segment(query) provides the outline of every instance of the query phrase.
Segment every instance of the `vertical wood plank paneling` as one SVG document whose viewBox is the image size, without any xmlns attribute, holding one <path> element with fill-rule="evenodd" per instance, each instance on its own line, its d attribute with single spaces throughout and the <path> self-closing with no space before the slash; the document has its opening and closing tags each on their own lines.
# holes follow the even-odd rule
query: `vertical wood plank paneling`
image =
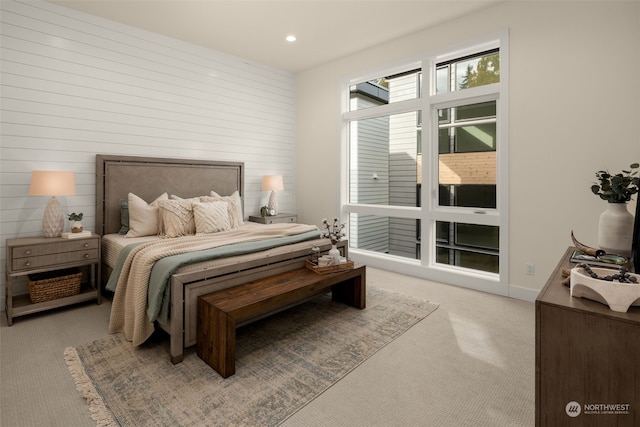
<svg viewBox="0 0 640 427">
<path fill-rule="evenodd" d="M 0 202 L 1 274 L 0 299 L 4 308 L 4 279 L 5 239 L 14 237 L 39 235 L 46 197 L 27 197 L 31 172 L 36 169 L 71 170 L 76 172 L 77 196 L 60 198 L 65 211 L 83 211 L 85 227 L 92 229 L 95 212 L 95 154 L 112 154 L 244 161 L 246 166 L 245 195 L 245 215 L 254 214 L 267 202 L 268 195 L 261 191 L 261 175 L 278 173 L 284 175 L 285 189 L 278 196 L 282 212 L 295 212 L 295 108 L 293 75 L 239 58 L 87 15 L 46 2 L 1 1 L 0 6 L 1 77 L 0 94 Z"/>
</svg>

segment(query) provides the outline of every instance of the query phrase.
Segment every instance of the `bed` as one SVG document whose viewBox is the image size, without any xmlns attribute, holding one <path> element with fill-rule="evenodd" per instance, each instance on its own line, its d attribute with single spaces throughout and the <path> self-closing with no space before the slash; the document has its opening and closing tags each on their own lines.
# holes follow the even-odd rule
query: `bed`
<svg viewBox="0 0 640 427">
<path fill-rule="evenodd" d="M 196 344 L 197 330 L 197 300 L 199 296 L 276 274 L 303 267 L 312 249 L 318 246 L 323 253 L 331 248 L 330 240 L 319 238 L 320 234 L 316 227 L 292 224 L 290 229 L 284 224 L 268 226 L 243 221 L 245 215 L 240 204 L 241 227 L 215 234 L 215 239 L 225 239 L 231 233 L 276 233 L 275 240 L 260 239 L 257 248 L 237 250 L 226 244 L 214 243 L 212 248 L 199 246 L 200 251 L 182 255 L 190 257 L 196 253 L 195 261 L 183 262 L 169 272 L 165 290 L 161 292 L 160 315 L 151 318 L 154 327 L 159 327 L 168 333 L 170 341 L 170 356 L 173 364 L 182 361 L 185 349 Z M 241 203 L 244 192 L 244 163 L 236 162 L 106 155 L 96 155 L 96 233 L 102 235 L 102 284 L 106 286 L 111 276 L 111 287 L 116 281 L 121 286 L 121 271 L 126 251 L 143 251 L 154 246 L 150 241 L 187 240 L 193 240 L 204 246 L 204 241 L 192 235 L 169 239 L 152 236 L 133 236 L 125 237 L 121 233 L 124 222 L 123 201 L 130 200 L 130 193 L 149 203 L 164 194 L 175 196 L 179 200 L 188 200 L 212 194 L 228 201 L 233 197 Z M 131 310 L 127 304 L 117 298 L 124 292 L 115 292 L 112 307 L 111 319 L 122 317 L 140 317 L 139 309 Z M 243 237 L 245 245 L 252 245 L 253 237 Z M 347 245 L 342 241 L 341 249 L 346 256 Z M 142 338 L 138 336 L 132 340 L 137 346 Z M 207 251 L 214 253 L 209 260 Z"/>
</svg>

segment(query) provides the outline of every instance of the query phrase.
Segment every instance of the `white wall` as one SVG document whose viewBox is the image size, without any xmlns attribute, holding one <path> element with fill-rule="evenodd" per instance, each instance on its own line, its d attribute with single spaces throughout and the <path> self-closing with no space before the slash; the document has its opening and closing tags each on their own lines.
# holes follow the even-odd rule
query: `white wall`
<svg viewBox="0 0 640 427">
<path fill-rule="evenodd" d="M 339 184 L 339 85 L 343 78 L 372 71 L 377 67 L 395 64 L 423 53 L 441 49 L 507 28 L 510 32 L 510 295 L 523 298 L 534 298 L 571 242 L 571 229 L 583 243 L 596 245 L 598 217 L 606 206 L 589 191 L 596 171 L 605 168 L 617 172 L 640 159 L 640 80 L 636 75 L 640 67 L 640 2 L 591 1 L 553 2 L 531 2 L 520 1 L 502 3 L 492 7 L 301 73 L 296 76 L 297 120 L 297 169 L 306 173 L 298 175 L 297 207 L 302 222 L 319 223 L 319 218 L 337 215 L 339 208 L 338 194 L 326 189 L 337 189 Z M 525 263 L 535 263 L 535 275 L 525 275 Z"/>
<path fill-rule="evenodd" d="M 18 2 L 1 0 L 0 4 L 2 17 L 1 85 L 0 200 L 1 279 L 0 298 L 4 309 L 5 240 L 12 237 L 41 235 L 41 222 L 47 197 L 27 197 L 31 171 L 36 169 L 71 170 L 76 173 L 77 196 L 60 198 L 65 212 L 84 212 L 83 226 L 94 230 L 95 206 L 95 154 L 110 154 L 209 159 L 246 162 L 245 215 L 254 214 L 268 201 L 268 194 L 261 191 L 261 175 L 284 174 L 285 188 L 278 196 L 281 212 L 295 212 L 295 104 L 293 75 L 234 57 L 83 14 L 45 2 Z"/>
<path fill-rule="evenodd" d="M 339 83 L 343 77 L 469 40 L 505 28 L 510 28 L 511 58 L 510 284 L 513 293 L 536 294 L 569 244 L 571 228 L 584 243 L 596 244 L 597 220 L 605 206 L 588 191 L 595 171 L 606 167 L 615 172 L 640 158 L 640 81 L 635 74 L 640 67 L 640 2 L 507 2 L 344 58 L 294 76 L 237 58 L 42 2 L 20 3 L 2 0 L 1 102 L 0 107 L 0 301 L 4 298 L 5 238 L 38 235 L 46 198 L 26 196 L 32 169 L 67 169 L 76 171 L 78 196 L 61 198 L 66 210 L 85 212 L 87 228 L 94 227 L 94 156 L 98 153 L 246 161 L 246 214 L 251 214 L 267 201 L 268 195 L 260 191 L 260 176 L 270 173 L 283 173 L 286 190 L 279 194 L 281 211 L 298 212 L 301 221 L 319 224 L 321 219 L 338 214 Z M 536 264 L 536 276 L 524 275 L 527 261 Z"/>
</svg>

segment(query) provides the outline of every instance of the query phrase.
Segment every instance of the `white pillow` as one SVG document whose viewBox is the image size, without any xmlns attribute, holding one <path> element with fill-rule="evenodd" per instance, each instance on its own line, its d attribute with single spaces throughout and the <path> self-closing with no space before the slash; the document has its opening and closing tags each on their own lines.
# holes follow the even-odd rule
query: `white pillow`
<svg viewBox="0 0 640 427">
<path fill-rule="evenodd" d="M 230 196 L 221 196 L 211 190 L 211 195 L 208 197 L 201 197 L 200 201 L 204 203 L 217 202 L 222 201 L 228 203 L 228 210 L 231 226 L 231 228 L 236 228 L 241 226 L 244 224 L 242 206 L 242 201 L 238 191 L 236 191 Z"/>
<path fill-rule="evenodd" d="M 164 193 L 154 200 L 152 203 L 148 204 L 141 198 L 133 193 L 128 193 L 129 224 L 129 230 L 124 237 L 139 237 L 159 234 L 159 224 L 158 203 L 162 200 L 168 200 L 168 194 Z"/>
<path fill-rule="evenodd" d="M 169 197 L 170 200 L 174 200 L 189 201 L 193 203 L 197 203 L 200 201 L 200 197 L 204 197 L 203 196 L 199 196 L 185 199 L 173 194 Z"/>
<path fill-rule="evenodd" d="M 218 232 L 230 230 L 231 226 L 228 211 L 228 204 L 225 202 L 219 201 L 221 202 L 199 203 L 193 203 L 193 211 L 195 223 L 196 235 L 216 233 Z"/>
<path fill-rule="evenodd" d="M 162 200 L 158 202 L 161 222 L 160 229 L 160 234 L 164 237 L 177 237 L 195 234 L 195 226 L 192 202 L 188 200 Z"/>
</svg>

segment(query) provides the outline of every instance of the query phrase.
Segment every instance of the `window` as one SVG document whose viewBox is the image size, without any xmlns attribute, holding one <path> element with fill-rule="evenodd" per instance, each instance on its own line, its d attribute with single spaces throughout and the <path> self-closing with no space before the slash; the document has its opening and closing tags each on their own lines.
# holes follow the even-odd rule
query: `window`
<svg viewBox="0 0 640 427">
<path fill-rule="evenodd" d="M 451 91 L 462 90 L 500 82 L 500 56 L 499 49 L 495 49 L 490 51 L 448 61 L 437 64 L 436 69 L 436 93 L 445 93 Z"/>
<path fill-rule="evenodd" d="M 427 58 L 419 64 L 409 65 L 364 81 L 348 82 L 348 106 L 343 115 L 347 137 L 344 163 L 348 168 L 342 209 L 348 214 L 350 249 L 365 258 L 369 253 L 388 257 L 385 262 L 412 262 L 429 276 L 431 272 L 440 279 L 460 282 L 460 276 L 480 278 L 485 290 L 502 293 L 507 280 L 507 177 L 507 108 L 506 39 L 505 35 L 456 52 Z"/>
<path fill-rule="evenodd" d="M 420 89 L 420 71 L 413 70 L 408 72 L 375 79 L 350 87 L 350 110 L 357 111 L 368 109 L 362 119 L 355 118 L 349 122 L 349 155 L 350 159 L 348 200 L 350 204 L 417 207 L 418 153 L 420 134 L 419 112 L 416 108 Z M 349 240 L 352 247 L 416 259 L 416 220 L 401 217 L 352 214 L 349 221 Z M 375 107 L 391 105 L 395 111 L 381 114 Z"/>
<path fill-rule="evenodd" d="M 444 206 L 496 209 L 496 138 L 497 130 L 496 101 L 470 104 L 438 110 L 438 206 Z M 498 227 L 481 226 L 451 222 L 437 222 L 436 248 L 438 255 L 435 262 L 498 273 Z"/>
<path fill-rule="evenodd" d="M 351 111 L 369 108 L 380 105 L 415 99 L 419 97 L 421 75 L 420 70 L 412 70 L 389 76 L 375 78 L 365 82 L 350 85 L 349 89 L 352 101 L 349 106 Z"/>
</svg>

